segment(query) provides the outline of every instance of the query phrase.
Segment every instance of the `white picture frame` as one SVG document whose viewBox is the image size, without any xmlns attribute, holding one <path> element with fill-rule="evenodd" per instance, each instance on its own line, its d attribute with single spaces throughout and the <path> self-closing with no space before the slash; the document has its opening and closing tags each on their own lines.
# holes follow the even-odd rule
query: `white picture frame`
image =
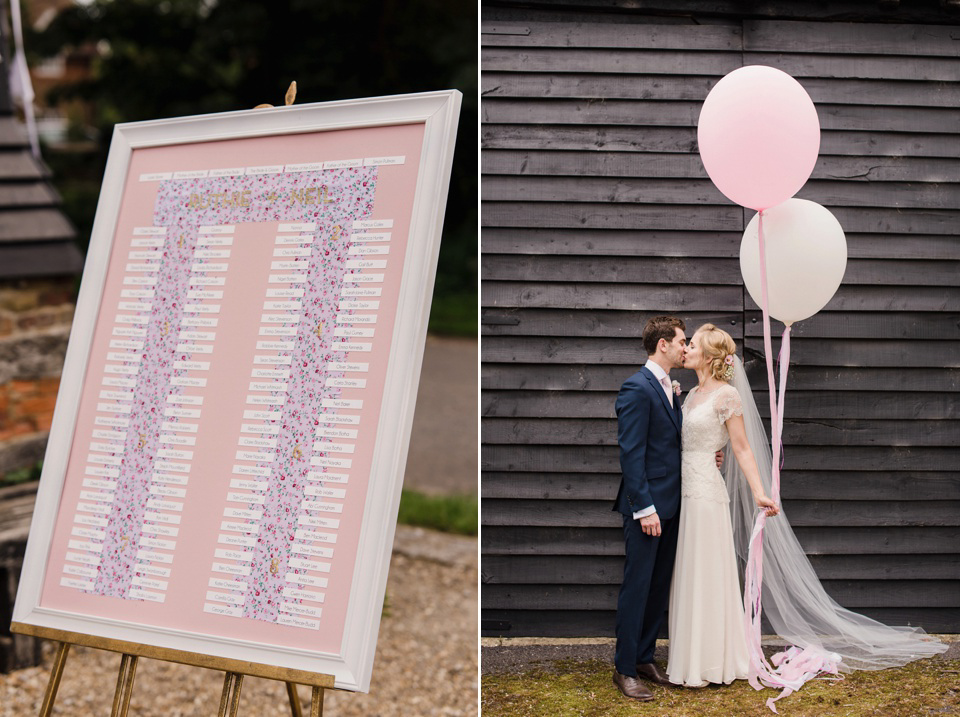
<svg viewBox="0 0 960 717">
<path fill-rule="evenodd" d="M 427 328 L 461 97 L 456 90 L 281 107 L 123 124 L 115 127 L 68 348 L 13 615 L 13 623 L 275 667 L 293 672 L 332 675 L 335 688 L 365 692 L 369 690 Z M 388 356 L 368 480 L 339 648 L 316 651 L 218 632 L 213 617 L 208 631 L 91 613 L 45 600 L 44 586 L 60 568 L 53 561 L 56 529 L 63 528 L 70 461 L 77 442 L 81 402 L 99 366 L 92 358 L 95 332 L 110 308 L 104 304 L 108 278 L 119 270 L 115 250 L 124 198 L 138 182 L 130 167 L 139 150 L 150 149 L 159 157 L 166 149 L 263 138 L 282 138 L 294 142 L 323 133 L 384 128 L 396 128 L 422 125 L 422 142 L 414 191 L 392 332 L 376 339 Z M 175 560 L 190 561 L 189 553 L 177 551 Z M 228 163 L 243 164 L 243 157 L 224 158 Z M 198 547 L 198 560 L 209 561 Z M 88 600 L 78 592 L 78 601 Z"/>
</svg>

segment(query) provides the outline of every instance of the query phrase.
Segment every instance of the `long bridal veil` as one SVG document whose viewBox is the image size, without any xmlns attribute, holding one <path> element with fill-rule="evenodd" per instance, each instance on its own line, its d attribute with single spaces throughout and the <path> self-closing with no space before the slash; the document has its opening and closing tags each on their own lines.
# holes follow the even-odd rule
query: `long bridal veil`
<svg viewBox="0 0 960 717">
<path fill-rule="evenodd" d="M 802 548 L 796 538 L 785 513 L 766 520 L 763 537 L 762 596 L 763 612 L 775 632 L 790 644 L 840 656 L 842 670 L 874 670 L 903 665 L 913 660 L 928 657 L 945 651 L 948 647 L 917 627 L 891 627 L 844 608 L 827 595 Z M 729 495 L 735 545 L 741 572 L 747 560 L 748 543 L 754 523 L 755 505 L 751 492 L 728 443 L 723 473 Z M 740 359 L 735 356 L 733 385 L 741 396 L 746 432 L 767 494 L 771 496 L 771 454 L 765 431 Z"/>
</svg>

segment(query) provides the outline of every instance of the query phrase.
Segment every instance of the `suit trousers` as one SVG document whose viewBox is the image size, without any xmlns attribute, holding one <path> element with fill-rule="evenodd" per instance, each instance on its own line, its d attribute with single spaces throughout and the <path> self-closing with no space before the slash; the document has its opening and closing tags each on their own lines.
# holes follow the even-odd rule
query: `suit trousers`
<svg viewBox="0 0 960 717">
<path fill-rule="evenodd" d="M 661 536 L 654 537 L 644 534 L 639 521 L 623 514 L 625 552 L 624 575 L 619 594 L 617 607 L 615 664 L 618 672 L 628 676 L 636 676 L 636 664 L 653 663 L 655 644 L 666 612 L 677 547 L 680 510 L 669 519 L 661 519 Z"/>
</svg>

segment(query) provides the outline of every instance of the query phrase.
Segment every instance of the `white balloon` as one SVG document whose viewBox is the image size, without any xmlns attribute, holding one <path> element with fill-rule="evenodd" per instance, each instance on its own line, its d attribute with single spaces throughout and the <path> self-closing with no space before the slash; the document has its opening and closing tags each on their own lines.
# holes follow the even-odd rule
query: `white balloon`
<svg viewBox="0 0 960 717">
<path fill-rule="evenodd" d="M 847 253 L 845 235 L 839 222 L 829 210 L 812 201 L 792 198 L 763 212 L 763 228 L 767 270 L 769 314 L 787 325 L 812 316 L 825 306 L 837 291 L 845 272 Z M 745 285 L 754 301 L 762 307 L 758 232 L 760 215 L 756 214 L 749 223 L 744 233 L 740 250 L 740 266 Z"/>
</svg>

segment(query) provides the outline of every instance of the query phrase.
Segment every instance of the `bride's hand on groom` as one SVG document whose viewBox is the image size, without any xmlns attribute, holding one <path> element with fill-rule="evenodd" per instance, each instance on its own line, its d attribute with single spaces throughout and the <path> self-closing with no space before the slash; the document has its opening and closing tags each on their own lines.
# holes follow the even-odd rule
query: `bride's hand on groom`
<svg viewBox="0 0 960 717">
<path fill-rule="evenodd" d="M 757 507 L 764 509 L 767 517 L 772 517 L 778 515 L 780 511 L 779 507 L 775 502 L 765 495 L 760 496 L 755 498 L 755 500 Z"/>
</svg>

